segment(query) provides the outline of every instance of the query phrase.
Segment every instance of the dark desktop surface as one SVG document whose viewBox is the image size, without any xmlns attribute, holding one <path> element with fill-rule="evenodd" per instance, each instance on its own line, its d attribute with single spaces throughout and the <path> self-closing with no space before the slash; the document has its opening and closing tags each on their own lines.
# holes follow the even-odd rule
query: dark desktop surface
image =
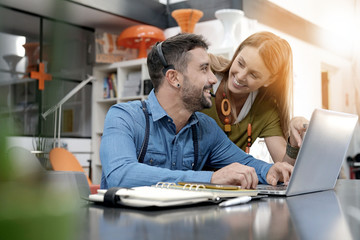
<svg viewBox="0 0 360 240">
<path fill-rule="evenodd" d="M 221 208 L 216 205 L 200 205 L 167 209 L 139 209 L 116 207 L 108 207 L 91 203 L 82 205 L 79 215 L 77 239 L 184 239 L 188 240 L 195 239 L 313 239 L 357 239 L 360 235 L 360 180 L 338 180 L 334 190 L 318 192 L 289 197 L 270 197 L 240 205 L 225 208 Z"/>
</svg>

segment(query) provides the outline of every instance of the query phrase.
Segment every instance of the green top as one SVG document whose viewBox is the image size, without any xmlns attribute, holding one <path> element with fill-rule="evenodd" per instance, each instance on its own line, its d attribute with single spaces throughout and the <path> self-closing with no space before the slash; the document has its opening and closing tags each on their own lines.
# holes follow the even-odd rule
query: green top
<svg viewBox="0 0 360 240">
<path fill-rule="evenodd" d="M 246 116 L 242 121 L 231 126 L 231 131 L 228 135 L 229 139 L 233 142 L 243 150 L 245 151 L 246 146 L 247 142 L 247 127 L 249 122 L 251 117 L 252 131 L 252 144 L 258 137 L 262 138 L 272 136 L 283 136 L 282 130 L 281 128 L 279 114 L 275 102 L 270 100 L 263 101 L 259 102 L 259 97 L 256 98 L 249 112 Z M 213 106 L 209 109 L 204 109 L 202 112 L 213 118 L 222 129 L 224 129 L 224 124 L 220 120 L 216 110 L 215 98 L 212 98 Z"/>
</svg>

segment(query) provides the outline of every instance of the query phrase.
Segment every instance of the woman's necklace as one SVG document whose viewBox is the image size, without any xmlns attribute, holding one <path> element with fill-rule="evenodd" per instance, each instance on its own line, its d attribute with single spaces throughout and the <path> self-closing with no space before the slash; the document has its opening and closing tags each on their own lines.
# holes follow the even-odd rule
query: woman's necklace
<svg viewBox="0 0 360 240">
<path fill-rule="evenodd" d="M 224 83 L 223 95 L 223 99 L 221 103 L 221 112 L 225 118 L 224 119 L 224 129 L 225 133 L 227 133 L 231 132 L 230 116 L 231 112 L 231 105 L 229 99 L 227 98 L 226 91 L 226 83 Z M 250 148 L 252 144 L 252 123 L 251 125 L 252 117 L 251 115 L 252 109 L 250 109 L 250 117 L 249 121 L 247 128 L 247 140 L 245 152 L 248 153 L 250 152 Z M 250 96 L 251 94 L 251 98 L 253 98 L 253 94 L 251 91 Z M 253 103 L 253 99 L 251 99 L 251 104 Z"/>
<path fill-rule="evenodd" d="M 231 128 L 230 121 L 229 117 L 231 113 L 231 107 L 230 102 L 227 97 L 226 94 L 226 88 L 225 90 L 226 83 L 224 83 L 223 99 L 221 103 L 221 111 L 224 117 L 224 129 L 225 133 L 227 133 L 231 132 Z"/>
<path fill-rule="evenodd" d="M 252 127 L 251 123 L 248 123 L 247 132 L 248 137 L 247 138 L 247 145 L 245 151 L 245 152 L 249 154 L 251 145 L 252 145 L 252 136 L 251 138 L 252 131 Z"/>
<path fill-rule="evenodd" d="M 250 108 L 249 117 L 249 121 L 247 129 L 247 136 L 248 134 L 247 141 L 247 145 L 245 151 L 245 152 L 249 154 L 250 152 L 250 148 L 252 144 L 252 123 L 251 125 L 252 119 L 252 108 Z M 254 96 L 253 92 L 250 93 L 251 97 L 251 106 L 253 102 L 253 94 Z"/>
</svg>

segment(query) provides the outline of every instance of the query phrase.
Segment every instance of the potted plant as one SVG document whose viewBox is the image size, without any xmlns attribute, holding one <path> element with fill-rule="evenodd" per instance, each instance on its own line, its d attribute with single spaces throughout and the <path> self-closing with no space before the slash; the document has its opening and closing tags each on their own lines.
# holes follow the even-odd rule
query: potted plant
<svg viewBox="0 0 360 240">
<path fill-rule="evenodd" d="M 33 148 L 35 152 L 35 154 L 39 160 L 42 166 L 47 170 L 51 170 L 51 168 L 52 168 L 48 158 L 48 151 L 46 150 L 49 150 L 48 143 L 48 139 L 40 134 L 40 135 L 34 137 L 33 140 Z"/>
</svg>

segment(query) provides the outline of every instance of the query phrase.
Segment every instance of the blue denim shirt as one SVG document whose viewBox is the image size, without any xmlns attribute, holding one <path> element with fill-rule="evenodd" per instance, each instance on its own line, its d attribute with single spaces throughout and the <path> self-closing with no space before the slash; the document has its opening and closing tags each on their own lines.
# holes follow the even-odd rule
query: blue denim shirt
<svg viewBox="0 0 360 240">
<path fill-rule="evenodd" d="M 152 185 L 158 182 L 177 182 L 181 181 L 210 182 L 213 172 L 209 171 L 200 171 L 205 164 L 212 167 L 221 168 L 235 162 L 250 166 L 255 168 L 260 183 L 266 183 L 266 174 L 272 165 L 254 158 L 244 152 L 231 141 L 213 119 L 203 113 L 197 112 L 192 115 L 186 125 L 176 135 L 176 127 L 171 118 L 160 105 L 153 90 L 146 101 L 150 119 L 150 134 L 148 147 L 143 163 L 138 163 L 137 159 L 145 136 L 145 130 L 146 124 L 145 117 L 140 101 L 134 101 L 113 105 L 108 112 L 105 121 L 103 134 L 100 149 L 100 157 L 102 165 L 102 171 L 101 188 L 109 188 L 118 186 L 125 187 Z M 194 153 L 191 125 L 196 124 L 199 145 L 198 162 L 193 171 Z"/>
</svg>

